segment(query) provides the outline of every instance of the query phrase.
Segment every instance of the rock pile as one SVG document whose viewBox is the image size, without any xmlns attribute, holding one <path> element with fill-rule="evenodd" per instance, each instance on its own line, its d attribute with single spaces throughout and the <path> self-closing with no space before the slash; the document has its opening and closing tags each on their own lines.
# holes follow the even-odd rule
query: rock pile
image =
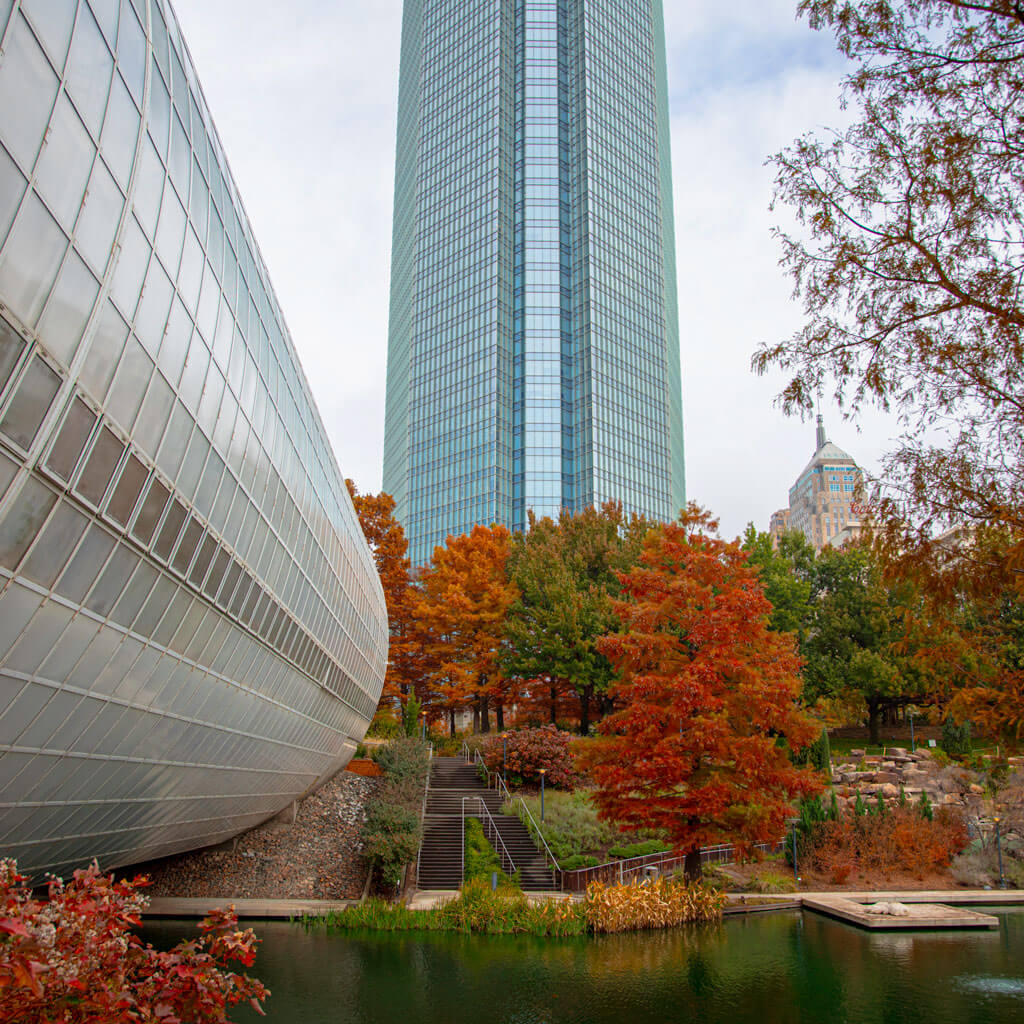
<svg viewBox="0 0 1024 1024">
<path fill-rule="evenodd" d="M 927 748 L 912 753 L 905 749 L 890 747 L 883 756 L 867 756 L 863 750 L 853 750 L 846 762 L 834 763 L 833 781 L 840 803 L 853 804 L 859 794 L 863 802 L 876 801 L 879 794 L 889 804 L 898 802 L 902 790 L 908 802 L 918 802 L 924 792 L 935 807 L 952 806 L 961 808 L 971 817 L 985 817 L 991 812 L 991 800 L 984 785 L 985 775 L 956 764 L 940 764 L 932 750 Z M 1024 787 L 1024 758 L 1010 758 L 1011 775 L 1009 785 L 1011 789 Z"/>
<path fill-rule="evenodd" d="M 299 805 L 294 822 L 271 821 L 222 846 L 169 858 L 144 868 L 154 882 L 147 895 L 214 898 L 313 899 L 335 900 L 360 898 L 368 872 L 361 856 L 360 832 L 365 818 L 365 803 L 380 784 L 380 780 L 343 772 Z"/>
</svg>

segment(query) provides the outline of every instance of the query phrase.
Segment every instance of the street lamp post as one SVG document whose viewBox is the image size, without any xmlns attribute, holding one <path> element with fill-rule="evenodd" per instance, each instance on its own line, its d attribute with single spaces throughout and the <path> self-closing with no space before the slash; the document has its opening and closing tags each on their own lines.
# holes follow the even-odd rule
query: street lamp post
<svg viewBox="0 0 1024 1024">
<path fill-rule="evenodd" d="M 545 783 L 546 769 L 542 768 L 539 771 L 541 782 L 541 821 L 544 822 L 545 818 Z"/>
<path fill-rule="evenodd" d="M 507 790 L 507 745 L 508 733 L 504 731 L 501 736 L 503 744 L 503 781 Z"/>
<path fill-rule="evenodd" d="M 999 889 L 1007 889 L 1007 884 L 1004 873 L 1003 861 L 1001 849 L 1001 818 L 997 816 L 993 818 L 996 830 L 996 842 L 999 876 Z"/>
</svg>

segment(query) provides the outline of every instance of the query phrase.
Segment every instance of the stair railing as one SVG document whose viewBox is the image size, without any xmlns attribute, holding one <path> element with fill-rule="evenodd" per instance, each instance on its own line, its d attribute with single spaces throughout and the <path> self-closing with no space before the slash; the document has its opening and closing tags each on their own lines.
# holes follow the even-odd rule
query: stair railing
<svg viewBox="0 0 1024 1024">
<path fill-rule="evenodd" d="M 499 795 L 503 795 L 505 801 L 513 806 L 520 805 L 529 823 L 523 821 L 532 837 L 539 840 L 549 861 L 552 872 L 552 885 L 556 886 L 560 869 L 557 860 L 550 849 L 542 832 L 525 802 L 521 796 L 513 797 L 510 792 L 501 773 L 488 771 L 488 788 L 494 788 Z M 479 763 L 484 763 L 481 757 Z"/>
<path fill-rule="evenodd" d="M 429 793 L 432 762 L 434 755 L 434 747 L 432 743 L 429 745 L 428 764 L 428 768 L 425 779 L 424 796 L 421 809 L 421 839 L 417 855 L 416 870 L 416 884 L 419 888 L 420 880 L 420 869 L 422 853 L 426 835 L 425 822 Z"/>
<path fill-rule="evenodd" d="M 461 853 L 463 882 L 465 882 L 465 833 L 467 813 L 466 808 L 467 801 L 474 801 L 478 803 L 481 813 L 481 821 L 485 834 L 496 850 L 503 870 L 511 877 L 517 870 L 513 860 L 482 797 L 476 796 L 462 797 L 462 842 Z"/>
</svg>

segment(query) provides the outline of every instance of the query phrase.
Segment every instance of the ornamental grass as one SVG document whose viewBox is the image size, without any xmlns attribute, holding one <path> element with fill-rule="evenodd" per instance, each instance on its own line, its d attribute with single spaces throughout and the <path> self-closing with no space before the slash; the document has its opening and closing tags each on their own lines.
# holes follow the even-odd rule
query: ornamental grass
<svg viewBox="0 0 1024 1024">
<path fill-rule="evenodd" d="M 689 923 L 705 923 L 721 921 L 725 898 L 721 893 L 698 884 L 690 884 L 670 878 L 660 878 L 656 880 L 619 886 L 607 886 L 595 882 L 588 887 L 585 903 L 588 924 L 595 934 L 672 928 Z"/>
</svg>

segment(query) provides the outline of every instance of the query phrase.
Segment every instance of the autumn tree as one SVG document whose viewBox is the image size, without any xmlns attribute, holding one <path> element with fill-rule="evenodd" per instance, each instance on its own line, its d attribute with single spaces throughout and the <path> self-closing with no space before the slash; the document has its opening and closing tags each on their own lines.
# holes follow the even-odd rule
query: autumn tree
<svg viewBox="0 0 1024 1024">
<path fill-rule="evenodd" d="M 801 227 L 778 233 L 806 320 L 794 338 L 761 347 L 754 360 L 755 369 L 782 368 L 791 377 L 781 397 L 786 410 L 807 411 L 829 389 L 850 416 L 873 404 L 898 415 L 906 430 L 885 464 L 878 508 L 904 557 L 913 557 L 919 544 L 927 551 L 937 529 L 963 524 L 1008 527 L 1016 538 L 1005 554 L 1012 569 L 1024 570 L 1024 210 L 1021 200 L 1024 159 L 1024 6 L 1018 0 L 801 0 L 797 8 L 815 30 L 830 30 L 855 69 L 845 82 L 845 100 L 856 116 L 848 130 L 828 136 L 809 134 L 776 156 L 776 204 L 793 210 Z"/>
<path fill-rule="evenodd" d="M 598 725 L 602 738 L 584 757 L 596 786 L 594 797 L 601 817 L 630 829 L 663 829 L 677 849 L 687 852 L 686 871 L 691 878 L 700 875 L 700 846 L 726 841 L 744 845 L 778 840 L 796 799 L 820 790 L 820 781 L 810 770 L 796 768 L 776 739 L 784 736 L 795 750 L 804 748 L 821 729 L 798 709 L 800 663 L 792 636 L 768 629 L 771 608 L 750 562 L 738 542 L 726 543 L 716 537 L 717 522 L 692 505 L 677 522 L 649 532 L 638 567 L 623 575 L 623 599 L 613 605 L 622 630 L 605 637 L 598 645 L 619 674 L 613 690 L 622 707 Z"/>
<path fill-rule="evenodd" d="M 529 531 L 513 538 L 509 571 L 520 595 L 510 608 L 506 630 L 507 646 L 502 660 L 506 673 L 532 680 L 541 697 L 550 698 L 553 722 L 561 696 L 567 692 L 577 698 L 581 735 L 588 735 L 594 711 L 606 697 L 614 673 L 607 657 L 597 648 L 597 640 L 616 627 L 613 601 L 621 591 L 619 574 L 635 566 L 650 523 L 639 517 L 626 515 L 620 504 L 608 503 L 599 510 L 591 508 L 575 515 L 564 512 L 556 522 L 547 517 L 537 520 L 531 516 Z"/>
<path fill-rule="evenodd" d="M 506 683 L 499 666 L 506 614 L 518 592 L 507 576 L 510 536 L 505 526 L 475 526 L 469 535 L 448 538 L 446 544 L 435 549 L 430 565 L 423 570 L 415 613 L 429 656 L 426 677 L 428 706 L 441 707 L 448 715 L 450 732 L 455 735 L 455 712 L 465 705 L 473 708 L 475 729 L 489 733 L 492 703 L 496 712 L 498 728 L 503 728 Z"/>
<path fill-rule="evenodd" d="M 414 613 L 416 597 L 411 583 L 407 541 L 402 526 L 394 517 L 395 500 L 386 493 L 361 495 L 352 480 L 345 480 L 363 532 L 370 547 L 384 591 L 389 619 L 390 648 L 384 690 L 381 698 L 387 702 L 404 702 L 407 696 L 415 691 L 423 676 L 423 647 Z"/>
</svg>

